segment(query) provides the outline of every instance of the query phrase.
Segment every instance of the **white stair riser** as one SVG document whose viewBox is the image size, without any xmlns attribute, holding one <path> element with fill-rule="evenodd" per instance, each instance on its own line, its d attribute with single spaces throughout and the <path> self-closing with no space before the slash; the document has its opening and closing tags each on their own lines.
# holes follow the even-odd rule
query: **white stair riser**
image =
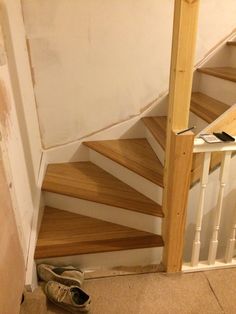
<svg viewBox="0 0 236 314">
<path fill-rule="evenodd" d="M 115 162 L 99 153 L 95 152 L 94 150 L 90 149 L 89 155 L 90 157 L 90 161 L 92 162 L 104 170 L 108 172 L 117 178 L 130 186 L 147 197 L 160 204 L 162 204 L 162 188 L 154 183 L 137 174 L 123 166 Z"/>
<path fill-rule="evenodd" d="M 157 217 L 133 211 L 111 206 L 89 201 L 75 198 L 59 194 L 47 192 L 44 192 L 45 202 L 46 205 L 55 208 L 68 211 L 74 213 L 79 214 L 98 219 L 102 220 L 145 231 L 150 232 L 156 234 L 161 234 L 161 224 L 162 218 Z"/>
<path fill-rule="evenodd" d="M 192 112 L 190 112 L 189 117 L 189 127 L 196 126 L 196 128 L 192 131 L 196 134 L 197 134 L 207 127 L 208 125 L 208 123 L 204 120 L 202 119 Z"/>
<path fill-rule="evenodd" d="M 230 106 L 231 106 L 236 103 L 236 83 L 231 81 L 204 74 L 202 73 L 200 78 L 199 91 L 200 92 L 205 94 L 209 96 Z"/>
<path fill-rule="evenodd" d="M 160 264 L 161 260 L 162 252 L 163 248 L 145 248 L 143 249 L 137 249 L 121 251 L 90 254 L 79 255 L 62 257 L 50 258 L 37 260 L 37 264 L 43 263 L 62 266 L 65 265 L 72 265 L 80 268 L 85 271 L 97 269 L 97 270 L 107 268 L 122 266 L 145 266 L 153 264 Z"/>
<path fill-rule="evenodd" d="M 165 152 L 161 146 L 158 142 L 154 137 L 150 131 L 146 128 L 146 138 L 152 148 L 156 154 L 162 165 L 164 166 L 165 156 Z"/>
</svg>

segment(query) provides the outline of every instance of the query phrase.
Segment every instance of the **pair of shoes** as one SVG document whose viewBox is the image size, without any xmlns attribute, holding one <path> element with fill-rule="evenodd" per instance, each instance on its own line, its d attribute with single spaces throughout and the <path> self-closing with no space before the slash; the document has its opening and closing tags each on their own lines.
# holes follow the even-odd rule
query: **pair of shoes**
<svg viewBox="0 0 236 314">
<path fill-rule="evenodd" d="M 46 282 L 45 289 L 45 293 L 51 302 L 68 311 L 72 313 L 88 312 L 91 301 L 90 296 L 84 291 L 81 288 L 84 278 L 84 273 L 80 270 L 72 266 L 62 267 L 57 267 L 50 265 L 42 264 L 38 266 L 38 274 L 40 278 Z"/>
</svg>

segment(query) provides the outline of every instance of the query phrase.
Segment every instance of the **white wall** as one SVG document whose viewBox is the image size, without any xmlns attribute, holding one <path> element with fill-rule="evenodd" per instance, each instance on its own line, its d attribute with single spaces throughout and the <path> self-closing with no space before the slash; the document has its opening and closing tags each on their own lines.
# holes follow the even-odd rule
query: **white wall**
<svg viewBox="0 0 236 314">
<path fill-rule="evenodd" d="M 94 1 L 72 0 L 43 0 L 30 1 L 26 0 L 22 2 L 27 35 L 30 40 L 31 53 L 36 82 L 35 89 L 43 143 L 46 148 L 70 142 L 88 134 L 135 115 L 139 114 L 141 108 L 155 99 L 166 89 L 168 82 L 167 64 L 169 64 L 170 54 L 173 1 L 139 0 L 98 0 Z"/>
<path fill-rule="evenodd" d="M 22 0 L 23 10 L 27 36 L 29 38 L 33 68 L 36 82 L 35 89 L 43 146 L 47 148 L 68 143 L 116 123 L 136 115 L 151 102 L 165 93 L 168 88 L 169 66 L 170 60 L 173 11 L 174 0 L 159 1 L 155 0 L 128 0 L 124 1 L 116 0 L 98 0 L 94 1 L 72 0 Z M 196 61 L 201 60 L 205 55 L 211 49 L 235 28 L 236 7 L 235 0 L 202 0 L 201 5 L 198 43 Z"/>
</svg>

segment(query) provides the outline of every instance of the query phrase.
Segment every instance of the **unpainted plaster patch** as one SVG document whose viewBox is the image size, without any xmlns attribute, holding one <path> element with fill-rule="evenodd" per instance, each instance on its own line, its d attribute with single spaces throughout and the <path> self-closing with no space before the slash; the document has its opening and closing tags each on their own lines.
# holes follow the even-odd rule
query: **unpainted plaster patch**
<svg viewBox="0 0 236 314">
<path fill-rule="evenodd" d="M 5 49 L 4 43 L 4 39 L 1 24 L 0 27 L 0 66 L 1 66 L 5 65 L 7 61 Z"/>
<path fill-rule="evenodd" d="M 7 91 L 3 81 L 0 81 L 0 122 L 1 126 L 5 131 L 5 135 L 7 136 L 9 128 L 8 129 L 9 124 L 9 120 L 11 107 L 10 106 L 10 102 L 7 95 Z"/>
</svg>

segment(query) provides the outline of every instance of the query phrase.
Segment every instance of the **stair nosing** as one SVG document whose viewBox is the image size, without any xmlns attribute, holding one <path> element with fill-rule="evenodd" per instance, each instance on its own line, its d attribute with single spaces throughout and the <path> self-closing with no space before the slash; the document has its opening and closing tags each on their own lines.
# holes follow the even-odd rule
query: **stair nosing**
<svg viewBox="0 0 236 314">
<path fill-rule="evenodd" d="M 164 214 L 162 210 L 162 206 L 159 204 L 153 201 L 159 208 L 159 209 L 158 213 L 151 213 L 143 211 L 136 209 L 127 208 L 117 205 L 112 204 L 108 202 L 102 201 L 98 201 L 84 197 L 78 196 L 68 193 L 62 193 L 57 192 L 52 189 L 46 189 L 42 188 L 43 191 L 47 193 L 47 192 L 52 193 L 59 194 L 57 195 L 62 195 L 78 199 L 85 200 L 90 202 L 94 202 L 94 203 L 106 205 L 119 208 L 126 210 L 132 211 L 156 217 L 163 218 L 164 216 Z"/>
<path fill-rule="evenodd" d="M 85 254 L 91 254 L 137 249 L 156 247 L 164 247 L 164 242 L 161 235 L 159 235 L 114 223 L 107 222 L 102 220 L 82 215 L 72 213 L 52 207 L 46 206 L 45 211 L 47 215 L 46 221 L 42 220 L 42 224 L 49 223 L 46 229 L 42 231 L 40 228 L 39 239 L 36 246 L 35 255 L 35 259 L 69 256 Z M 75 216 L 86 220 L 89 226 L 95 227 L 94 231 L 88 233 L 88 239 L 79 232 L 74 238 L 69 237 L 70 241 L 67 243 L 64 242 L 67 236 L 67 231 L 73 235 L 75 234 L 68 230 L 68 216 L 71 215 L 71 221 L 73 221 Z M 56 231 L 56 234 L 55 242 L 52 242 L 52 235 L 45 237 L 45 232 L 47 235 L 49 228 L 53 234 L 55 231 L 50 225 L 50 210 L 54 212 L 51 219 L 60 213 L 62 215 L 60 219 L 64 217 L 67 223 L 67 228 L 65 234 Z M 98 226 L 99 233 L 103 236 L 96 238 L 95 236 L 96 232 L 95 231 Z M 57 225 L 56 230 L 61 230 L 60 225 Z M 105 233 L 101 232 L 102 228 L 105 228 Z M 113 234 L 113 230 L 114 226 L 114 238 L 112 238 Z M 61 220 L 61 224 L 63 224 L 63 220 Z M 82 235 L 83 239 L 79 239 Z M 58 251 L 62 252 L 59 255 Z M 103 224 L 99 226 L 99 223 Z M 141 238 L 142 242 L 140 243 Z"/>
<path fill-rule="evenodd" d="M 157 217 L 161 218 L 165 217 L 162 210 L 162 206 L 158 203 L 149 198 L 128 185 L 115 177 L 113 175 L 109 174 L 109 176 L 114 177 L 116 181 L 122 182 L 123 185 L 128 187 L 135 193 L 142 196 L 145 208 L 153 208 L 148 210 L 143 210 L 142 208 L 138 208 L 134 205 L 130 206 L 124 206 L 124 204 L 120 204 L 115 201 L 113 203 L 103 198 L 98 200 L 96 196 L 90 195 L 85 196 L 72 191 L 66 191 L 61 188 L 60 184 L 54 183 L 53 183 L 55 187 L 47 186 L 46 187 L 47 182 L 46 179 L 44 179 L 42 187 L 43 192 L 48 192 L 55 193 L 55 194 L 68 196 L 74 198 L 90 201 L 95 203 L 107 205 L 115 207 L 140 213 Z M 101 168 L 93 164 L 94 163 L 88 162 L 92 165 L 102 170 Z M 132 202 L 132 200 L 128 200 L 125 202 L 124 200 L 121 202 L 125 203 Z M 47 177 L 47 170 L 46 173 L 45 178 L 48 178 Z M 118 202 L 119 202 L 119 197 L 117 198 Z M 59 181 L 60 183 L 60 178 Z M 122 196 L 121 199 L 122 201 Z"/>
<path fill-rule="evenodd" d="M 214 67 L 210 68 L 212 67 L 205 67 L 201 68 L 198 68 L 197 71 L 201 73 L 216 77 L 222 79 L 234 82 L 236 82 L 236 74 L 235 77 L 233 77 L 230 75 L 220 73 L 216 71 L 215 73 L 214 71 Z M 226 67 L 224 68 L 229 68 L 234 69 L 233 67 Z M 220 67 L 223 68 L 225 67 Z"/>
</svg>

